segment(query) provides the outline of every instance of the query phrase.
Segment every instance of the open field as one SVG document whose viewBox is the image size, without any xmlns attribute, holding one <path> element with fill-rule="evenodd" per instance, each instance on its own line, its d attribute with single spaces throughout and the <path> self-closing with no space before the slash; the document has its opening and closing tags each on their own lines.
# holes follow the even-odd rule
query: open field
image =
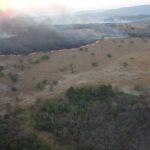
<svg viewBox="0 0 150 150">
<path fill-rule="evenodd" d="M 43 53 L 44 52 L 33 53 L 29 55 L 0 55 L 0 66 L 3 66 L 3 71 L 1 72 L 0 83 L 0 111 L 3 116 L 8 110 L 8 105 L 14 106 L 12 109 L 19 106 L 24 107 L 32 105 L 38 98 L 51 98 L 56 97 L 62 95 L 69 87 L 74 86 L 78 86 L 92 84 L 111 84 L 115 87 L 118 88 L 127 93 L 137 95 L 144 94 L 142 93 L 148 94 L 150 90 L 150 39 L 146 38 L 133 38 L 115 39 L 101 40 L 89 45 L 86 45 L 80 48 L 59 50 L 60 51 L 54 51 Z"/>
<path fill-rule="evenodd" d="M 98 6 L 98 1 L 93 1 L 86 3 L 83 1 L 63 1 L 53 5 L 54 1 L 45 0 L 36 2 L 16 0 L 0 0 L 0 150 L 150 150 L 150 6 L 147 2 L 137 6 L 130 5 L 130 2 L 124 2 L 113 0 L 107 4 L 108 10 L 103 6 Z M 99 2 L 100 5 L 105 5 L 105 2 Z"/>
</svg>

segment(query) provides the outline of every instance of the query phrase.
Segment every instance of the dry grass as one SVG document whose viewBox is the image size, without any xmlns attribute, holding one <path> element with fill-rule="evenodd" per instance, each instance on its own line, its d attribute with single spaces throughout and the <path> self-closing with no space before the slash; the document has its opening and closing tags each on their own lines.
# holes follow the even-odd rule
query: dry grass
<svg viewBox="0 0 150 150">
<path fill-rule="evenodd" d="M 46 98 L 58 96 L 62 94 L 65 90 L 71 86 L 78 86 L 82 84 L 105 83 L 107 84 L 110 83 L 113 85 L 118 87 L 126 92 L 130 92 L 134 94 L 133 88 L 137 85 L 144 87 L 150 87 L 150 39 L 148 39 L 146 44 L 142 39 L 138 38 L 129 38 L 127 39 L 123 39 L 124 43 L 121 39 L 111 39 L 100 41 L 90 45 L 83 46 L 83 49 L 88 48 L 88 51 L 80 51 L 80 48 L 79 48 L 49 52 L 43 54 L 42 52 L 38 53 L 31 54 L 27 56 L 16 55 L 4 56 L 0 56 L 0 65 L 4 65 L 4 72 L 5 76 L 0 78 L 0 96 L 1 112 L 4 112 L 7 103 L 11 103 L 11 105 L 27 106 L 33 104 L 37 98 L 42 97 Z M 7 74 L 10 72 L 18 74 L 19 78 L 18 83 L 12 83 Z M 47 82 L 45 88 L 41 91 L 37 90 L 36 85 L 39 81 L 40 82 L 44 80 L 48 81 Z M 49 56 L 49 60 L 42 61 L 40 58 L 45 54 Z M 11 87 L 15 85 L 17 89 L 16 93 L 11 91 Z M 98 66 L 93 68 L 92 64 L 93 62 L 97 62 Z M 17 65 L 23 65 L 24 69 L 23 70 Z M 32 63 L 39 59 L 41 61 L 38 63 Z M 127 67 L 123 66 L 123 63 L 128 63 Z M 109 54 L 113 57 L 108 58 L 107 54 Z M 90 54 L 95 53 L 94 57 Z M 52 84 L 58 81 L 58 84 Z M 129 43 L 133 40 L 133 44 Z M 16 103 L 16 97 L 18 98 Z"/>
</svg>

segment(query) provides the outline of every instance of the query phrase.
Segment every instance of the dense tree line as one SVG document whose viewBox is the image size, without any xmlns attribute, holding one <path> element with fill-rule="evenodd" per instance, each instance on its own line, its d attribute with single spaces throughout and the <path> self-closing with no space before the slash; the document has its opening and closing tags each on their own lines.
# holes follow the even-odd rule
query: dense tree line
<svg viewBox="0 0 150 150">
<path fill-rule="evenodd" d="M 37 138 L 37 136 L 32 133 L 28 133 L 20 129 L 16 125 L 16 123 L 11 122 L 10 119 L 6 118 L 8 119 L 0 119 L 0 149 L 3 150 L 51 150 L 51 147 L 45 144 Z"/>
<path fill-rule="evenodd" d="M 150 109 L 147 104 L 139 100 L 135 97 L 113 90 L 111 86 L 101 85 L 103 86 L 95 86 L 79 88 L 75 88 L 71 87 L 66 93 L 66 97 L 64 99 L 52 101 L 42 102 L 39 101 L 35 106 L 33 116 L 35 123 L 35 128 L 41 131 L 45 131 L 53 134 L 59 144 L 64 145 L 69 145 L 69 150 L 148 150 L 150 145 L 149 146 L 150 130 Z"/>
</svg>

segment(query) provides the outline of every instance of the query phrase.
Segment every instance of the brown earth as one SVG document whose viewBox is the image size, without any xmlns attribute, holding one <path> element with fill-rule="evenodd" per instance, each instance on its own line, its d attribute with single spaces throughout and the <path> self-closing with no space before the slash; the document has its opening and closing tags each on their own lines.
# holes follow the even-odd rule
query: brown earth
<svg viewBox="0 0 150 150">
<path fill-rule="evenodd" d="M 82 48 L 66 49 L 58 51 L 54 51 L 45 53 L 34 53 L 27 56 L 18 55 L 0 56 L 0 66 L 4 66 L 4 77 L 0 77 L 0 107 L 1 115 L 5 114 L 8 111 L 13 111 L 14 108 L 19 106 L 24 107 L 29 106 L 35 102 L 39 98 L 47 99 L 48 98 L 52 98 L 63 94 L 65 90 L 72 86 L 78 86 L 90 84 L 111 84 L 124 92 L 133 94 L 137 95 L 150 92 L 150 39 L 145 40 L 138 38 L 128 38 L 126 39 L 111 39 L 98 41 L 90 45 L 83 46 Z M 8 75 L 9 73 L 18 74 L 18 80 L 15 84 L 11 81 Z M 47 80 L 44 86 L 44 90 L 39 90 L 36 85 L 44 80 Z M 50 59 L 46 60 L 41 60 L 42 55 L 48 55 Z M 10 89 L 15 86 L 18 91 L 14 92 Z M 35 62 L 35 61 L 39 60 L 39 63 Z"/>
</svg>

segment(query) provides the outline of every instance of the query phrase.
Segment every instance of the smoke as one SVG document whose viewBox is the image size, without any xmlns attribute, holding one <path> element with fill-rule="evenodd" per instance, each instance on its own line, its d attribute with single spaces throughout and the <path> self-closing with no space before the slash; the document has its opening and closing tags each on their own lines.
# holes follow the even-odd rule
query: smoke
<svg viewBox="0 0 150 150">
<path fill-rule="evenodd" d="M 33 12 L 28 14 L 22 14 L 6 17 L 2 15 L 0 18 L 0 53 L 6 53 L 4 54 L 15 53 L 28 53 L 36 51 L 43 51 L 56 50 L 60 49 L 78 47 L 82 45 L 91 43 L 99 39 L 103 36 L 117 36 L 122 34 L 116 27 L 115 25 L 109 24 L 96 24 L 98 23 L 102 23 L 104 19 L 96 13 L 85 13 L 73 13 L 68 11 L 64 6 L 60 5 L 60 6 L 56 5 L 51 7 L 51 12 L 56 12 L 50 14 L 46 13 L 47 9 L 43 12 L 38 11 L 38 13 Z"/>
<path fill-rule="evenodd" d="M 51 23 L 51 19 L 47 20 L 45 18 L 43 22 L 43 17 L 40 21 L 40 18 L 32 17 L 16 17 L 18 18 L 14 18 L 8 19 L 4 18 L 0 20 L 0 52 L 3 53 L 29 53 L 35 51 L 44 51 L 60 49 L 67 48 L 77 47 L 83 44 L 86 44 L 94 41 L 98 38 L 96 37 L 90 33 L 85 32 L 79 32 L 79 30 L 74 28 L 72 28 L 72 25 L 68 26 L 58 25 L 52 25 Z"/>
</svg>

